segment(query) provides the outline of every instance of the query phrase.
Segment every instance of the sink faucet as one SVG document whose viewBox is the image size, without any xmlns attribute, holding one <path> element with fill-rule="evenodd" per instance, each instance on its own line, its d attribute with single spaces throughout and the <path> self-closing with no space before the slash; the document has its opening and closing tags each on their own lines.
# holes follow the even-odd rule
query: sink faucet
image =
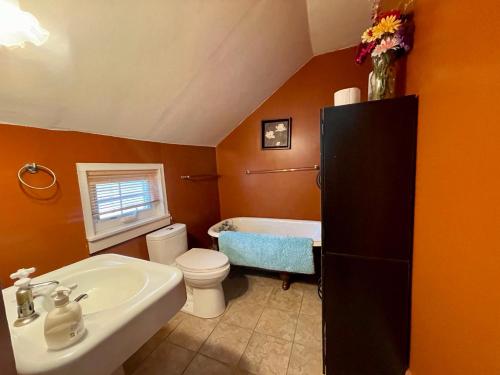
<svg viewBox="0 0 500 375">
<path fill-rule="evenodd" d="M 33 267 L 26 269 L 20 269 L 16 272 L 10 275 L 11 280 L 18 279 L 13 285 L 19 288 L 16 292 L 17 309 L 18 317 L 14 323 L 14 326 L 18 327 L 26 325 L 38 318 L 39 314 L 35 311 L 33 299 L 43 294 L 33 296 L 33 290 L 34 288 L 52 285 L 58 285 L 59 281 L 50 281 L 32 284 L 31 285 L 31 280 L 28 276 L 37 270 Z"/>
<path fill-rule="evenodd" d="M 33 289 L 35 288 L 48 286 L 53 285 L 53 286 L 57 286 L 60 284 L 59 281 L 45 281 L 47 282 L 34 283 L 36 284 L 30 283 L 30 288 L 31 286 L 33 299 L 37 298 L 37 297 L 46 295 L 48 293 L 36 293 Z"/>
</svg>

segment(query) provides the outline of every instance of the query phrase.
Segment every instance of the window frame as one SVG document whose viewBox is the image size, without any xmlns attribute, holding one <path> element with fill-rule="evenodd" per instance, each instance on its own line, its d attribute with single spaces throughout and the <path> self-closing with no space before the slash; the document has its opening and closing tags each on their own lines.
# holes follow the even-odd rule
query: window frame
<svg viewBox="0 0 500 375">
<path fill-rule="evenodd" d="M 163 164 L 137 163 L 76 163 L 77 172 L 86 237 L 90 254 L 94 253 L 163 227 L 171 223 L 171 216 L 169 212 L 166 191 L 166 183 Z M 102 233 L 96 233 L 94 220 L 92 216 L 91 201 L 87 176 L 87 171 L 102 171 L 105 170 L 113 171 L 142 170 L 155 170 L 158 174 L 158 189 L 163 205 L 163 215 L 135 221 L 129 223 L 125 222 L 117 228 L 113 228 Z"/>
</svg>

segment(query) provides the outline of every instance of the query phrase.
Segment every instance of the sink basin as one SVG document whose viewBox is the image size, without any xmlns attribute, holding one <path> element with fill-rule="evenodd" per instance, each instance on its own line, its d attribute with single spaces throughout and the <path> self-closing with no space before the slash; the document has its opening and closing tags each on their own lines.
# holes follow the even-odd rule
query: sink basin
<svg viewBox="0 0 500 375">
<path fill-rule="evenodd" d="M 68 374 L 77 375 L 81 374 L 108 375 L 115 370 L 174 315 L 185 303 L 186 295 L 182 272 L 176 268 L 160 264 L 114 254 L 107 254 L 92 257 L 32 279 L 34 283 L 51 280 L 57 280 L 64 286 L 76 285 L 70 297 L 86 293 L 89 297 L 80 301 L 87 333 L 83 340 L 72 346 L 59 351 L 48 351 L 42 330 L 46 314 L 53 308 L 50 298 L 35 298 L 35 309 L 41 316 L 33 322 L 23 327 L 14 327 L 13 323 L 17 318 L 15 294 L 17 288 L 11 287 L 3 290 L 3 294 L 16 362 L 18 374 L 44 374 L 51 375 Z"/>
<path fill-rule="evenodd" d="M 108 309 L 115 308 L 138 294 L 146 286 L 147 280 L 147 273 L 139 268 L 126 265 L 117 265 L 115 266 L 101 267 L 76 273 L 68 277 L 58 279 L 61 285 L 69 286 L 76 285 L 72 293 L 72 297 L 74 298 L 81 294 L 88 294 L 87 298 L 80 301 L 83 314 L 86 315 Z M 42 308 L 46 311 L 50 311 L 53 307 L 52 298 L 46 297 L 42 304 Z"/>
</svg>

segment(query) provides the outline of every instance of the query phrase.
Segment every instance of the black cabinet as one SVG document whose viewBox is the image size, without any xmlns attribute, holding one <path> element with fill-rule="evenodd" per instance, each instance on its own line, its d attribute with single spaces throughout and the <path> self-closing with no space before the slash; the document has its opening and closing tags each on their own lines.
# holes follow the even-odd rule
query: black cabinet
<svg viewBox="0 0 500 375">
<path fill-rule="evenodd" d="M 327 320 L 326 339 L 328 346 L 326 365 L 329 374 L 342 375 L 384 375 L 403 374 L 408 365 L 409 319 L 409 306 L 410 276 L 409 263 L 405 261 L 389 261 L 378 258 L 355 257 L 342 255 L 326 254 L 324 260 L 325 266 L 329 271 L 329 275 L 325 280 L 325 289 L 328 294 L 325 300 L 325 311 L 332 315 L 332 319 Z"/>
<path fill-rule="evenodd" d="M 408 97 L 327 108 L 322 111 L 321 136 L 322 203 L 322 259 L 324 346 L 326 370 L 327 375 L 402 375 L 408 367 L 409 351 L 412 248 L 417 122 L 417 97 Z"/>
<path fill-rule="evenodd" d="M 370 102 L 324 109 L 322 128 L 322 169 L 323 173 L 322 206 L 322 214 L 323 227 L 326 231 L 323 244 L 324 250 L 330 252 L 403 259 L 410 258 L 413 221 L 413 200 L 415 165 L 416 116 L 417 102 L 415 97 L 405 97 L 398 99 Z"/>
</svg>

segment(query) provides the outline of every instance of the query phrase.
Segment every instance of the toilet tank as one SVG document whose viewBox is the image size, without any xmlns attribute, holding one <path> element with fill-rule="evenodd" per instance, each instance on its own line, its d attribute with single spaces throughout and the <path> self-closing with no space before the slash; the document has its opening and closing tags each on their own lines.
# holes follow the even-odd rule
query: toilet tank
<svg viewBox="0 0 500 375">
<path fill-rule="evenodd" d="M 174 264 L 176 258 L 188 250 L 187 241 L 187 233 L 185 224 L 178 223 L 163 228 L 146 235 L 147 246 L 150 260 L 154 262 L 170 265 Z"/>
</svg>

